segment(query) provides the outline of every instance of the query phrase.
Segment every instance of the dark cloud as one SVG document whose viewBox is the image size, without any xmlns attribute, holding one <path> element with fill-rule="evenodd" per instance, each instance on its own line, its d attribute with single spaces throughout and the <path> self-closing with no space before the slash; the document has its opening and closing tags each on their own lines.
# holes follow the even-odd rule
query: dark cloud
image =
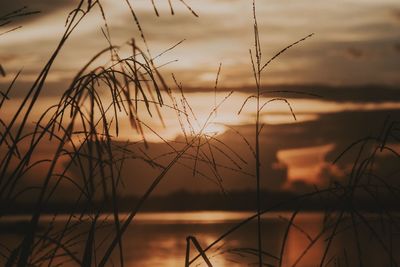
<svg viewBox="0 0 400 267">
<path fill-rule="evenodd" d="M 400 43 L 396 43 L 395 45 L 394 43 L 394 48 L 396 52 L 400 53 Z"/>
<path fill-rule="evenodd" d="M 392 15 L 393 13 L 394 18 L 398 20 L 400 23 L 400 9 L 397 9 L 393 10 Z"/>
<path fill-rule="evenodd" d="M 264 91 L 274 91 L 274 93 L 265 94 L 269 97 L 303 98 L 307 99 L 310 98 L 310 94 L 316 96 L 311 98 L 329 101 L 344 102 L 372 102 L 377 103 L 387 101 L 400 101 L 400 87 L 398 86 L 379 85 L 377 84 L 355 86 L 333 86 L 318 84 L 313 85 L 307 84 L 294 84 L 292 85 L 279 84 L 273 85 L 263 86 L 261 90 Z M 233 90 L 236 92 L 253 92 L 255 87 L 247 86 L 243 86 L 241 87 L 221 87 L 217 89 L 220 91 L 229 91 Z M 200 92 L 213 91 L 215 88 L 201 87 L 189 87 L 185 88 L 185 92 Z M 304 94 L 300 94 L 290 93 L 292 91 L 296 91 Z"/>
<path fill-rule="evenodd" d="M 267 94 L 268 97 L 285 97 L 293 99 L 297 99 L 301 98 L 306 99 L 315 99 L 327 101 L 346 102 L 358 102 L 356 103 L 369 102 L 378 103 L 388 101 L 400 101 L 400 87 L 396 86 L 378 85 L 350 86 L 306 85 L 280 85 L 263 86 L 262 91 L 275 91 L 275 93 Z M 46 96 L 58 96 L 63 93 L 71 82 L 69 79 L 64 78 L 57 81 L 48 81 L 45 86 Z M 24 81 L 17 81 L 11 93 L 12 97 L 17 98 L 24 97 L 27 89 L 31 86 L 32 82 Z M 248 86 L 243 86 L 241 87 L 221 87 L 217 89 L 221 92 L 234 90 L 236 92 L 250 92 L 255 88 Z M 186 87 L 184 92 L 205 92 L 214 91 L 214 88 L 210 87 Z M 9 87 L 9 82 L 0 80 L 0 89 Z M 290 91 L 301 92 L 305 94 L 292 94 Z M 33 73 L 23 72 L 24 75 Z M 72 72 L 71 77 L 76 73 Z M 311 95 L 315 95 L 315 97 L 309 96 Z"/>
<path fill-rule="evenodd" d="M 337 165 L 332 165 L 333 160 L 345 150 L 354 141 L 366 136 L 378 136 L 386 119 L 390 114 L 392 118 L 400 118 L 400 110 L 377 110 L 373 111 L 356 111 L 325 114 L 321 115 L 319 120 L 304 122 L 295 124 L 269 125 L 265 126 L 260 139 L 262 190 L 284 191 L 289 182 L 289 189 L 298 193 L 313 190 L 313 185 L 307 182 L 307 177 L 302 181 L 292 182 L 288 180 L 288 167 L 277 160 L 277 152 L 282 150 L 314 147 L 329 144 L 335 144 L 325 157 L 325 161 L 320 167 L 318 187 L 337 181 L 343 182 L 349 169 L 357 156 L 358 148 L 356 147 L 351 153 L 347 153 Z M 254 175 L 255 160 L 247 144 L 234 131 L 228 131 L 218 137 L 220 141 L 226 144 L 245 160 L 239 160 L 237 156 L 219 142 L 215 145 L 228 154 L 223 154 L 214 148 L 214 160 L 222 165 L 218 167 L 221 180 L 217 179 L 210 168 L 210 164 L 198 161 L 197 166 L 198 173 L 193 177 L 194 159 L 182 158 L 167 174 L 155 191 L 155 195 L 163 195 L 182 190 L 190 192 L 214 192 L 220 190 L 219 182 L 227 192 L 255 190 L 256 181 Z M 171 149 L 168 145 L 161 143 L 150 143 L 148 149 L 141 143 L 114 142 L 113 147 L 123 147 L 131 150 L 134 154 L 123 154 L 129 156 L 124 162 L 121 174 L 123 186 L 122 195 L 142 195 L 163 169 L 151 164 L 142 159 L 155 158 L 160 155 L 167 155 L 158 159 L 157 163 L 166 166 L 174 156 L 167 156 Z M 381 154 L 376 162 L 382 176 L 389 178 L 390 184 L 395 177 L 390 177 L 398 166 L 397 162 L 398 158 Z M 243 125 L 234 127 L 253 144 L 254 125 Z M 77 166 L 70 175 L 79 181 L 82 181 L 82 177 Z M 58 198 L 64 199 L 69 197 L 64 192 L 68 192 L 65 186 L 72 186 L 65 184 L 64 189 L 60 187 Z M 234 159 L 241 167 L 240 171 L 234 171 L 221 166 L 235 167 L 231 160 Z M 48 144 L 39 155 L 54 148 Z M 36 172 L 29 175 L 37 181 L 41 181 Z M 187 155 L 196 155 L 196 149 L 188 151 Z M 181 144 L 172 142 L 177 150 L 181 149 Z M 115 157 L 120 158 L 117 152 Z M 126 150 L 118 150 L 122 153 Z M 146 151 L 144 156 L 142 151 Z"/>
<path fill-rule="evenodd" d="M 70 81 L 64 80 L 60 80 L 62 81 L 57 81 L 47 82 L 44 87 L 44 91 L 46 95 L 46 96 L 50 97 L 55 96 L 59 96 L 63 94 L 68 87 L 70 83 Z M 33 83 L 34 82 L 26 81 L 18 81 L 17 79 L 17 81 L 14 85 L 9 95 L 11 99 L 17 99 L 22 98 L 26 96 L 26 94 L 31 87 Z M 4 82 L 0 81 L 0 91 L 5 91 L 9 86 L 11 82 Z M 11 74 L 7 76 L 13 76 Z"/>
<path fill-rule="evenodd" d="M 260 31 L 265 60 L 285 46 L 311 32 L 317 33 L 313 38 L 287 51 L 268 68 L 269 82 L 341 84 L 358 84 L 373 83 L 400 84 L 399 72 L 400 62 L 394 55 L 393 43 L 398 42 L 398 25 L 388 16 L 384 17 L 368 9 L 363 18 L 353 14 L 348 20 L 338 21 L 344 13 L 351 12 L 338 7 L 336 11 L 325 12 L 333 19 L 319 18 L 319 23 L 305 23 L 300 15 L 289 21 L 283 19 L 278 12 L 267 20 L 268 16 L 260 16 L 263 22 Z M 251 14 L 247 17 L 237 11 L 239 1 L 232 3 L 232 11 L 226 6 L 218 12 L 210 12 L 203 8 L 201 15 L 198 19 L 185 10 L 178 10 L 174 16 L 169 14 L 169 7 L 159 17 L 155 16 L 150 2 L 144 1 L 138 5 L 138 16 L 152 52 L 159 53 L 181 40 L 186 39 L 184 43 L 162 57 L 162 62 L 178 59 L 179 61 L 163 68 L 168 76 L 172 72 L 185 79 L 181 81 L 194 86 L 205 85 L 203 77 L 220 62 L 224 63 L 223 74 L 229 78 L 221 79 L 221 85 L 225 82 L 229 85 L 239 85 L 248 83 L 252 78 L 247 51 L 252 42 Z M 71 53 L 63 62 L 78 69 L 77 62 L 83 57 L 103 48 L 100 43 L 107 45 L 97 25 L 85 31 L 85 42 L 82 44 L 83 37 L 69 40 Z M 40 58 L 46 58 L 48 53 L 55 45 L 57 34 L 48 35 L 42 34 L 28 41 L 6 43 L 2 48 L 6 51 L 20 51 L 21 59 L 33 53 Z M 61 9 L 65 9 L 64 15 L 60 15 L 58 23 L 62 24 L 69 11 L 77 1 L 21 0 L 18 1 L 3 1 L 2 5 L 8 8 L 27 5 L 32 9 L 41 9 L 43 14 L 27 17 L 26 20 L 32 20 Z M 118 11 L 118 18 L 113 17 L 114 11 L 107 13 L 107 6 L 105 6 L 113 39 L 116 44 L 123 43 L 133 35 L 139 36 L 133 20 L 129 12 Z M 40 64 L 28 61 L 24 67 L 37 68 Z M 5 66 L 15 72 L 20 68 L 14 65 Z M 304 11 L 308 11 L 308 4 L 303 6 Z M 121 1 L 114 1 L 122 5 Z"/>
<path fill-rule="evenodd" d="M 13 0 L 11 1 L 1 1 L 0 4 L 1 15 L 7 14 L 16 10 L 26 7 L 26 11 L 39 11 L 42 13 L 39 15 L 22 17 L 21 20 L 28 21 L 34 20 L 41 16 L 48 14 L 67 7 L 73 7 L 79 1 L 75 0 L 58 0 L 54 1 L 50 0 Z"/>
<path fill-rule="evenodd" d="M 346 54 L 351 58 L 352 58 L 356 59 L 361 58 L 365 56 L 365 52 L 362 50 L 358 48 L 352 47 L 347 49 L 346 50 Z"/>
<path fill-rule="evenodd" d="M 18 31 L 25 26 L 33 22 L 49 15 L 63 9 L 73 9 L 73 4 L 78 1 L 58 0 L 54 1 L 46 0 L 15 0 L 11 1 L 0 1 L 0 33 L 1 37 L 6 36 L 14 31 Z"/>
<path fill-rule="evenodd" d="M 4 77 L 6 76 L 6 73 L 2 65 L 0 63 L 0 75 Z"/>
<path fill-rule="evenodd" d="M 400 116 L 400 110 L 387 110 L 379 111 L 344 112 L 321 115 L 321 119 L 302 123 L 282 125 L 269 125 L 265 127 L 263 133 L 260 137 L 262 168 L 261 166 L 262 188 L 264 189 L 281 191 L 286 183 L 292 184 L 287 180 L 288 168 L 277 159 L 277 151 L 282 150 L 314 147 L 329 144 L 335 144 L 326 156 L 325 161 L 320 167 L 318 186 L 327 185 L 334 181 L 343 181 L 346 169 L 353 159 L 354 154 L 357 150 L 337 166 L 332 165 L 333 160 L 345 150 L 348 145 L 367 135 L 373 136 L 378 135 L 386 117 L 390 114 L 394 117 Z M 194 165 L 194 160 L 182 159 L 180 163 L 174 166 L 157 189 L 156 194 L 167 194 L 175 191 L 184 190 L 191 192 L 201 192 L 218 191 L 219 187 L 217 181 L 198 174 L 193 176 L 192 169 Z M 151 183 L 161 170 L 138 158 L 129 160 L 125 164 L 122 172 L 126 189 L 125 194 L 131 194 L 140 195 Z M 242 156 L 246 163 L 238 161 L 241 167 L 241 171 L 254 175 L 254 169 L 255 161 L 246 143 L 234 131 L 229 131 L 217 137 L 223 142 L 233 148 L 235 152 Z M 221 184 L 227 191 L 248 190 L 254 189 L 255 183 L 255 177 L 220 167 L 219 171 L 222 178 Z M 164 144 L 151 143 L 146 151 L 147 156 L 151 158 L 171 152 L 170 147 Z M 252 143 L 254 127 L 253 125 L 235 126 L 238 131 Z M 215 161 L 225 166 L 234 167 L 231 160 L 224 155 L 215 150 L 214 156 Z M 213 178 L 209 164 L 197 162 L 197 170 L 201 173 Z M 298 182 L 292 185 L 290 189 L 304 191 L 308 189 L 312 189 L 312 185 Z M 140 154 L 140 149 L 144 149 L 141 144 L 132 144 L 130 148 Z M 159 164 L 167 164 L 173 156 L 162 159 Z M 233 154 L 221 145 L 220 150 L 226 150 L 230 157 L 235 158 Z M 187 152 L 190 155 L 196 155 L 195 149 Z M 307 181 L 308 176 L 303 179 Z"/>
<path fill-rule="evenodd" d="M 242 161 L 231 151 L 219 143 L 214 144 L 211 148 L 213 150 L 212 154 L 206 149 L 204 149 L 209 159 L 213 158 L 218 165 L 218 175 L 213 171 L 209 163 L 203 161 L 204 157 L 202 153 L 197 161 L 195 160 L 196 148 L 191 149 L 171 169 L 156 189 L 155 194 L 163 195 L 182 190 L 190 192 L 203 192 L 218 191 L 222 188 L 226 191 L 254 190 L 256 181 L 254 174 L 254 168 L 255 162 L 251 152 L 243 141 L 239 138 L 227 134 L 220 136 L 219 140 L 226 143 L 229 141 L 229 146 L 233 148 L 244 161 Z M 148 163 L 140 157 L 141 151 L 146 151 L 146 158 L 159 158 L 156 163 L 166 166 L 176 156 L 172 153 L 168 157 L 168 153 L 173 152 L 168 145 L 160 143 L 150 143 L 148 149 L 144 148 L 143 144 L 130 144 L 129 149 L 138 156 L 127 160 L 122 170 L 123 182 L 125 186 L 123 194 L 140 196 L 150 185 L 163 169 Z M 284 185 L 287 181 L 287 168 L 284 164 L 279 164 L 276 156 L 279 146 L 268 146 L 263 142 L 262 147 L 269 147 L 260 151 L 262 162 L 261 176 L 263 177 L 263 181 L 262 188 L 270 190 L 281 191 Z M 77 179 L 82 176 L 77 168 L 75 175 Z M 115 146 L 122 146 L 125 144 L 116 142 Z M 196 174 L 193 176 L 193 169 L 196 165 Z M 159 155 L 164 155 L 160 159 Z M 225 151 L 223 154 L 219 151 Z"/>
</svg>

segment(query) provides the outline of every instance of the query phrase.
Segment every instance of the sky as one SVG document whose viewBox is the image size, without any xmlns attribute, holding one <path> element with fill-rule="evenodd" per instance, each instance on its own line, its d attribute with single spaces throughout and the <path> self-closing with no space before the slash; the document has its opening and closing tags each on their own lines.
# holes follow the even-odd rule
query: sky
<svg viewBox="0 0 400 267">
<path fill-rule="evenodd" d="M 312 38 L 290 50 L 272 65 L 265 75 L 265 84 L 330 84 L 337 85 L 384 84 L 397 85 L 400 80 L 398 73 L 400 50 L 400 4 L 394 0 L 368 0 L 312 1 L 308 0 L 292 1 L 257 1 L 257 11 L 264 61 L 286 46 L 311 33 L 315 34 Z M 193 16 L 180 1 L 173 1 L 174 15 L 170 15 L 170 9 L 166 0 L 155 1 L 159 17 L 156 16 L 150 1 L 144 0 L 132 1 L 150 48 L 150 52 L 155 55 L 185 39 L 184 43 L 158 59 L 157 63 L 161 65 L 172 60 L 179 60 L 162 68 L 168 79 L 173 71 L 185 86 L 198 87 L 209 87 L 214 80 L 219 63 L 223 64 L 221 76 L 221 87 L 238 87 L 252 83 L 252 79 L 249 54 L 248 50 L 253 47 L 252 24 L 252 7 L 250 1 L 242 0 L 221 0 L 187 1 L 199 17 Z M 34 78 L 39 66 L 44 62 L 54 48 L 62 32 L 67 14 L 73 7 L 74 1 L 53 1 L 49 6 L 45 0 L 19 1 L 3 1 L 1 10 L 9 10 L 18 6 L 28 6 L 30 10 L 42 10 L 42 14 L 38 14 L 3 27 L 2 31 L 6 31 L 16 25 L 22 25 L 23 28 L 3 36 L 0 40 L 1 63 L 12 74 L 24 66 L 24 75 L 22 79 L 28 81 Z M 92 16 L 88 16 L 69 41 L 54 69 L 49 81 L 61 82 L 68 78 L 94 54 L 108 45 L 101 32 L 103 25 L 99 11 L 94 11 Z M 133 38 L 140 42 L 135 24 L 124 1 L 102 1 L 114 44 L 121 45 Z M 80 42 L 84 37 L 85 43 Z"/>
<path fill-rule="evenodd" d="M 296 121 L 291 115 L 290 109 L 284 101 L 269 104 L 261 116 L 261 122 L 267 125 L 263 137 L 264 176 L 276 175 L 276 180 L 266 182 L 263 187 L 276 190 L 292 189 L 301 190 L 309 188 L 311 184 L 326 185 L 329 177 L 344 177 L 344 172 L 331 164 L 335 154 L 365 133 L 376 133 L 387 114 L 397 112 L 400 106 L 397 92 L 400 86 L 400 2 L 396 0 L 348 0 L 326 1 L 296 0 L 287 1 L 271 0 L 258 0 L 257 15 L 262 52 L 264 62 L 288 45 L 312 33 L 312 37 L 288 50 L 269 65 L 262 78 L 262 87 L 286 90 L 302 90 L 320 95 L 319 97 L 288 95 L 288 99 L 296 115 Z M 176 91 L 172 76 L 172 72 L 182 85 L 200 123 L 206 121 L 216 102 L 224 102 L 216 114 L 212 116 L 205 132 L 214 134 L 237 149 L 239 154 L 251 158 L 247 147 L 228 127 L 239 129 L 246 138 L 252 139 L 255 103 L 250 101 L 239 116 L 238 112 L 245 98 L 254 91 L 254 87 L 249 50 L 254 48 L 252 9 L 251 0 L 186 0 L 195 15 L 180 1 L 171 0 L 174 12 L 172 16 L 167 0 L 155 0 L 157 15 L 149 0 L 129 0 L 136 12 L 152 56 L 165 52 L 154 60 L 170 87 Z M 1 118 L 6 121 L 15 113 L 17 105 L 54 50 L 62 34 L 67 16 L 78 1 L 18 0 L 0 2 L 0 12 L 3 14 L 23 6 L 32 11 L 41 10 L 39 14 L 14 19 L 12 23 L 0 27 L 0 63 L 7 75 L 0 78 L 0 90 L 6 88 L 18 71 L 23 69 L 12 93 L 12 98 L 2 110 Z M 85 18 L 67 42 L 52 68 L 40 100 L 34 110 L 31 121 L 35 121 L 45 109 L 56 101 L 79 69 L 94 55 L 109 45 L 102 32 L 104 25 L 100 11 L 96 10 Z M 112 42 L 120 47 L 120 55 L 128 55 L 130 48 L 127 44 L 133 37 L 141 47 L 145 47 L 125 1 L 102 1 Z M 145 120 L 157 134 L 147 131 L 146 138 L 151 144 L 149 154 L 165 153 L 166 149 L 160 141 L 159 135 L 168 140 L 180 140 L 182 133 L 176 113 L 165 107 L 161 110 L 166 127 L 158 120 L 145 115 Z M 171 185 L 160 186 L 160 193 L 169 193 L 180 189 L 191 190 L 190 184 L 184 183 L 178 178 L 192 175 L 182 166 L 173 172 Z M 251 189 L 254 181 L 249 183 L 240 175 L 227 172 L 226 187 L 232 190 Z M 137 141 L 139 137 L 126 119 L 121 122 L 122 128 L 116 142 Z M 132 181 L 127 193 L 139 194 L 146 187 L 147 183 Z M 201 180 L 196 188 L 201 191 L 218 190 L 218 185 Z M 143 163 L 131 163 L 124 172 L 128 175 L 136 168 L 145 170 Z M 159 170 L 147 170 L 140 173 L 148 182 Z M 47 157 L 52 145 L 44 146 L 38 158 Z M 220 63 L 221 71 L 218 77 L 218 93 L 213 92 Z M 246 160 L 248 165 L 245 169 L 251 172 L 251 160 Z M 18 25 L 23 28 L 6 33 Z M 221 161 L 227 161 L 226 157 L 220 153 Z M 270 96 L 264 96 L 261 101 L 268 101 Z M 223 101 L 231 90 L 235 92 Z M 376 121 L 363 119 L 366 115 Z"/>
</svg>

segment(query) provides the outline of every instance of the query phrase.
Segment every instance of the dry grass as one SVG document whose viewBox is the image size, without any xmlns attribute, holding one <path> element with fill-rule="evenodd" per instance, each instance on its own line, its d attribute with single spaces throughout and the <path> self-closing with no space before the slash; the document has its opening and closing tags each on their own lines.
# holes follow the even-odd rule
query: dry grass
<svg viewBox="0 0 400 267">
<path fill-rule="evenodd" d="M 0 160 L 0 202 L 13 204 L 26 193 L 34 192 L 35 207 L 19 244 L 12 246 L 1 244 L 0 252 L 6 266 L 57 266 L 68 263 L 79 266 L 105 266 L 111 264 L 124 265 L 124 250 L 122 237 L 146 201 L 175 165 L 180 165 L 212 182 L 224 192 L 220 170 L 227 169 L 249 175 L 240 167 L 249 163 L 217 136 L 205 132 L 220 107 L 233 92 L 217 103 L 216 97 L 205 122 L 201 125 L 184 93 L 184 89 L 173 74 L 178 93 L 174 95 L 153 61 L 183 42 L 177 44 L 156 56 L 151 55 L 144 32 L 134 8 L 129 1 L 125 1 L 145 47 L 139 48 L 133 38 L 129 44 L 133 54 L 127 57 L 121 57 L 117 46 L 112 44 L 105 11 L 99 1 L 87 1 L 81 0 L 67 18 L 65 31 L 57 46 L 35 81 L 28 90 L 16 112 L 7 122 L 0 117 L 0 150 L 5 151 Z M 353 143 L 339 156 L 338 161 L 350 151 L 358 151 L 354 160 L 347 184 L 334 183 L 331 187 L 315 191 L 262 210 L 261 203 L 261 180 L 260 135 L 263 129 L 260 119 L 260 112 L 272 102 L 283 101 L 287 106 L 295 120 L 296 114 L 287 98 L 276 97 L 263 102 L 263 96 L 277 91 L 262 91 L 262 76 L 273 61 L 286 51 L 309 38 L 311 34 L 289 45 L 264 62 L 260 41 L 254 0 L 253 11 L 254 48 L 250 49 L 251 65 L 254 75 L 255 93 L 245 99 L 239 113 L 244 109 L 248 101 L 254 99 L 256 103 L 254 130 L 254 145 L 237 131 L 233 129 L 246 144 L 255 159 L 254 169 L 256 180 L 257 201 L 254 215 L 232 227 L 204 249 L 193 235 L 187 238 L 185 266 L 191 266 L 200 256 L 208 266 L 212 266 L 208 251 L 230 235 L 253 220 L 257 220 L 257 248 L 230 248 L 223 252 L 257 257 L 257 266 L 264 266 L 283 266 L 287 239 L 293 229 L 303 233 L 310 242 L 292 266 L 300 266 L 302 259 L 317 241 L 326 238 L 325 250 L 320 261 L 320 266 L 326 266 L 334 262 L 330 250 L 338 234 L 348 230 L 352 233 L 357 247 L 358 255 L 350 255 L 358 259 L 358 265 L 363 266 L 359 227 L 364 226 L 389 257 L 392 266 L 397 266 L 393 248 L 387 244 L 370 220 L 353 204 L 360 190 L 373 198 L 382 210 L 382 219 L 389 222 L 395 231 L 400 231 L 397 217 L 378 200 L 376 192 L 381 191 L 399 199 L 399 190 L 374 173 L 374 162 L 379 152 L 386 151 L 400 158 L 390 144 L 398 141 L 399 121 L 387 119 L 380 135 L 363 138 Z M 32 111 L 40 98 L 55 59 L 59 56 L 70 36 L 92 10 L 97 8 L 101 11 L 104 24 L 104 36 L 109 45 L 97 54 L 79 70 L 58 101 L 44 112 L 32 127 L 28 122 L 32 119 Z M 122 170 L 126 160 L 131 158 L 141 160 L 160 171 L 127 216 L 122 219 L 118 207 L 119 191 L 123 184 Z M 265 235 L 262 225 L 261 215 L 278 209 L 290 203 L 298 203 L 298 209 L 294 210 L 283 235 L 279 255 L 273 255 L 265 250 L 262 242 Z M 315 236 L 311 236 L 295 223 L 308 199 L 326 196 L 335 198 L 338 204 L 335 211 L 326 210 L 323 229 Z M 50 202 L 64 182 L 72 184 L 77 192 L 74 207 L 61 227 L 54 227 L 57 213 L 43 231 L 40 224 L 44 206 Z M 120 132 L 119 118 L 121 114 L 128 116 L 132 127 L 146 145 L 145 130 L 153 131 L 168 148 L 170 152 L 154 157 L 149 156 L 145 150 L 134 144 L 119 145 L 113 142 Z M 143 118 L 145 113 L 155 115 L 162 125 L 161 109 L 175 110 L 185 140 L 181 142 L 168 141 L 151 129 Z M 41 186 L 20 189 L 24 178 L 31 169 L 38 166 L 42 167 L 47 171 L 43 177 L 38 177 Z M 35 160 L 34 156 L 44 142 L 50 140 L 54 146 L 54 152 L 49 159 Z M 6 25 L 15 18 L 34 14 L 23 9 L 1 16 L 0 26 Z M 100 215 L 105 211 L 103 206 L 94 205 L 98 199 L 112 203 L 113 209 L 110 220 Z M 17 73 L 7 90 L 1 93 L 0 110 L 4 105 L 21 73 Z M 222 68 L 220 63 L 215 79 L 214 94 L 218 89 L 218 81 Z M 285 94 L 304 94 L 314 97 L 319 97 L 305 92 L 289 91 L 279 91 Z M 216 154 L 222 155 L 230 164 L 222 164 L 216 160 Z M 191 258 L 190 253 L 191 242 L 199 253 Z M 185 1 L 179 0 L 194 16 L 198 16 Z M 206 166 L 211 174 L 204 174 L 199 167 L 200 163 Z M 78 169 L 77 178 L 69 176 L 72 168 Z M 168 0 L 170 11 L 174 15 L 174 1 Z M 156 16 L 159 14 L 155 2 L 150 1 Z M 110 233 L 101 239 L 99 233 L 106 229 Z M 99 65 L 94 64 L 106 56 L 110 58 Z M 0 64 L 0 75 L 7 75 L 4 69 Z M 60 171 L 58 167 L 61 162 L 67 162 Z M 163 96 L 167 96 L 172 104 L 167 104 Z M 117 255 L 118 263 L 112 260 Z M 7 215 L 0 211 L 0 216 Z"/>
</svg>

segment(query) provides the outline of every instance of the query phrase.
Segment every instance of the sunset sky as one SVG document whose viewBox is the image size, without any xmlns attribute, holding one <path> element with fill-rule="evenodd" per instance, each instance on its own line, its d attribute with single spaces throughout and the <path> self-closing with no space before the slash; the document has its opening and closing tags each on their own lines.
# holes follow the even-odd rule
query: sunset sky
<svg viewBox="0 0 400 267">
<path fill-rule="evenodd" d="M 311 33 L 315 35 L 289 50 L 270 65 L 263 77 L 263 86 L 288 86 L 294 90 L 298 88 L 321 95 L 322 99 L 288 96 L 298 120 L 294 121 L 286 104 L 278 103 L 268 106 L 267 112 L 262 114 L 261 121 L 270 124 L 271 128 L 266 127 L 265 139 L 268 159 L 284 164 L 288 168 L 287 180 L 320 184 L 321 174 L 325 172 L 336 175 L 338 171 L 330 165 L 328 154 L 337 152 L 363 133 L 362 127 L 369 122 L 351 123 L 355 117 L 374 116 L 378 119 L 384 118 L 387 111 L 397 111 L 400 107 L 396 90 L 400 84 L 400 2 L 396 0 L 351 0 L 329 1 L 296 0 L 290 1 L 258 0 L 257 11 L 264 62 L 284 47 Z M 227 128 L 219 124 L 226 124 L 243 129 L 246 137 L 251 138 L 251 128 L 254 121 L 254 105 L 250 104 L 241 115 L 236 115 L 241 105 L 254 88 L 249 49 L 253 49 L 253 26 L 251 1 L 241 0 L 186 0 L 198 17 L 194 16 L 182 2 L 171 0 L 175 15 L 171 15 L 167 0 L 155 0 L 159 18 L 149 0 L 131 0 L 141 24 L 152 56 L 156 56 L 181 41 L 185 41 L 155 60 L 157 65 L 164 65 L 161 70 L 171 88 L 175 89 L 171 73 L 181 82 L 200 121 L 204 121 L 212 110 L 214 101 L 221 101 L 231 90 L 235 91 L 212 119 L 208 131 L 217 132 L 228 142 L 233 138 Z M 77 1 L 16 0 L 0 2 L 0 13 L 6 13 L 22 6 L 28 6 L 31 11 L 40 10 L 40 14 L 22 18 L 0 28 L 0 34 L 22 24 L 22 28 L 0 36 L 0 63 L 8 75 L 0 79 L 0 89 L 6 88 L 17 72 L 22 68 L 22 73 L 16 84 L 12 100 L 2 116 L 7 117 L 15 111 L 17 102 L 33 82 L 55 48 L 62 34 L 67 16 Z M 40 103 L 34 113 L 36 117 L 63 92 L 76 72 L 94 55 L 109 44 L 100 30 L 105 26 L 97 9 L 83 21 L 67 42 L 48 77 Z M 143 47 L 139 33 L 125 1 L 102 1 L 113 43 L 121 46 L 121 54 L 128 55 L 129 49 L 127 42 L 134 38 Z M 162 110 L 167 128 L 162 127 L 159 121 L 149 118 L 149 123 L 157 133 L 168 139 L 173 140 L 182 134 L 173 111 Z M 119 140 L 138 140 L 137 136 L 126 121 Z M 218 95 L 214 95 L 214 84 L 220 62 L 222 67 L 219 79 Z M 313 130 L 332 126 L 332 131 L 322 133 L 319 137 Z M 158 137 L 148 133 L 147 140 L 157 143 Z M 365 127 L 373 133 L 381 124 Z M 232 189 L 238 189 L 243 185 L 232 181 Z M 281 189 L 288 186 L 286 179 L 276 189 Z M 268 162 L 266 170 L 274 169 L 273 162 Z M 302 141 L 292 144 L 291 138 Z M 343 132 L 351 133 L 343 138 Z M 177 176 L 185 175 L 177 171 Z"/>
<path fill-rule="evenodd" d="M 311 33 L 316 35 L 296 48 L 289 51 L 272 65 L 265 76 L 265 83 L 270 84 L 282 83 L 296 84 L 300 83 L 313 84 L 317 83 L 338 85 L 359 84 L 398 84 L 400 80 L 398 73 L 400 49 L 400 4 L 395 0 L 374 1 L 370 0 L 313 1 L 307 0 L 281 2 L 277 0 L 257 2 L 257 9 L 263 53 L 265 60 L 287 45 Z M 157 60 L 159 65 L 172 60 L 179 60 L 163 68 L 167 75 L 173 71 L 186 86 L 200 86 L 209 87 L 214 80 L 219 63 L 224 64 L 221 76 L 221 85 L 237 87 L 250 84 L 252 80 L 248 50 L 253 47 L 251 3 L 245 0 L 218 0 L 186 1 L 200 17 L 193 16 L 180 1 L 172 1 L 176 15 L 171 15 L 167 0 L 155 0 L 160 17 L 156 17 L 150 1 L 144 0 L 132 1 L 141 23 L 152 54 L 156 55 L 182 40 L 187 41 Z M 43 64 L 54 48 L 61 35 L 67 15 L 77 1 L 53 1 L 37 0 L 31 1 L 17 0 L 15 1 L 2 1 L 0 10 L 4 13 L 17 7 L 28 6 L 30 10 L 42 10 L 41 14 L 31 16 L 1 29 L 3 32 L 16 26 L 23 25 L 22 29 L 2 36 L 0 40 L 1 62 L 10 74 L 24 67 L 23 81 L 32 81 L 39 68 Z M 60 83 L 66 80 L 96 52 L 108 45 L 101 32 L 102 22 L 98 10 L 85 20 L 71 38 L 53 70 L 49 82 Z M 121 45 L 133 38 L 140 40 L 135 24 L 124 1 L 102 1 L 111 31 L 111 36 L 116 45 Z"/>
</svg>

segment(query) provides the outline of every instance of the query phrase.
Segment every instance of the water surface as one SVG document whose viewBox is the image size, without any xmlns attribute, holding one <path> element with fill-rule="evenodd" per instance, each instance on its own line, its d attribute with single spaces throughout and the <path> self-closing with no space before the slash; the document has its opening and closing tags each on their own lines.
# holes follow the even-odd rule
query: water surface
<svg viewBox="0 0 400 267">
<path fill-rule="evenodd" d="M 149 267 L 154 266 L 184 266 L 186 247 L 186 236 L 195 236 L 204 249 L 216 240 L 223 234 L 243 220 L 254 214 L 249 212 L 197 211 L 195 212 L 162 212 L 142 213 L 138 215 L 125 234 L 123 240 L 123 249 L 125 265 L 130 267 L 137 266 Z M 400 236 L 391 228 L 389 223 L 376 214 L 364 214 L 363 218 L 369 223 L 367 228 L 360 218 L 355 218 L 356 229 L 352 227 L 351 217 L 347 215 L 343 217 L 331 242 L 330 249 L 325 258 L 325 266 L 358 266 L 360 258 L 365 266 L 390 266 L 395 260 L 399 261 Z M 333 227 L 327 227 L 325 232 L 321 231 L 329 224 L 324 224 L 324 214 L 319 212 L 308 212 L 297 214 L 287 235 L 283 255 L 282 266 L 319 266 L 332 233 Z M 251 221 L 229 235 L 206 252 L 214 266 L 251 266 L 258 261 L 255 251 L 257 237 L 255 221 Z M 264 261 L 272 266 L 279 266 L 279 260 L 283 241 L 292 212 L 275 212 L 262 216 L 262 226 L 263 248 L 265 252 Z M 9 232 L 1 231 L 2 240 L 11 245 L 22 235 L 18 232 Z M 42 216 L 42 225 L 52 222 L 56 225 L 62 225 L 67 221 L 68 216 L 57 216 L 55 220 L 50 216 Z M 9 223 L 27 221 L 28 216 L 10 216 L 0 219 L 3 227 Z M 98 230 L 96 244 L 101 244 L 103 239 L 109 237 L 110 229 Z M 197 259 L 192 266 L 206 266 L 202 259 Z M 101 221 L 112 222 L 112 215 L 103 215 Z M 191 259 L 198 254 L 192 244 L 190 254 Z M 76 266 L 71 263 L 64 263 L 63 266 Z M 118 261 L 114 254 L 114 264 Z M 359 242 L 354 237 L 357 233 Z"/>
</svg>

